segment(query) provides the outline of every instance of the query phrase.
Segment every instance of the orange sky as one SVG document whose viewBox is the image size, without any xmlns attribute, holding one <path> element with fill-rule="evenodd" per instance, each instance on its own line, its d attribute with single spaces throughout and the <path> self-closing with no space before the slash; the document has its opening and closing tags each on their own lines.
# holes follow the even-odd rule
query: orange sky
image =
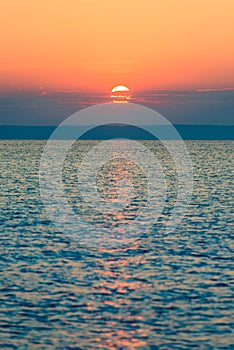
<svg viewBox="0 0 234 350">
<path fill-rule="evenodd" d="M 127 84 L 133 89 L 158 88 L 228 87 L 234 86 L 234 57 L 233 22 L 234 0 L 120 0 L 116 1 L 104 0 L 42 0 L 38 1 L 24 0 L 2 0 L 0 6 L 0 86 L 7 88 L 11 87 L 15 88 L 28 86 L 61 89 L 108 90 L 115 84 Z"/>
</svg>

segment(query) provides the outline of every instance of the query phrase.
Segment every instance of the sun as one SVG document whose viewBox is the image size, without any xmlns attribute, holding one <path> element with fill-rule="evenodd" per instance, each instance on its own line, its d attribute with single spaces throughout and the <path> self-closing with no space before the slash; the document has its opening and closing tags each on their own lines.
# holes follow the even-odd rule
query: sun
<svg viewBox="0 0 234 350">
<path fill-rule="evenodd" d="M 120 86 L 115 86 L 112 90 L 111 92 L 113 93 L 117 92 L 121 92 L 125 91 L 123 92 L 129 91 L 129 88 L 123 85 L 118 85 Z"/>
<path fill-rule="evenodd" d="M 113 102 L 116 103 L 127 103 L 131 98 L 130 91 L 128 87 L 124 85 L 118 85 L 113 88 L 112 87 L 111 93 L 111 97 Z"/>
</svg>

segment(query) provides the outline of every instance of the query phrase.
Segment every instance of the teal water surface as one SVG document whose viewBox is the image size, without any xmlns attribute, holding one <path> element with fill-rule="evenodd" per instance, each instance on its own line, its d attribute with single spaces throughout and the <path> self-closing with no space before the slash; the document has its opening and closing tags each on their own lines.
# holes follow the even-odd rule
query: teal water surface
<svg viewBox="0 0 234 350">
<path fill-rule="evenodd" d="M 233 141 L 187 141 L 194 168 L 194 192 L 187 216 L 173 233 L 165 233 L 162 228 L 174 199 L 174 171 L 167 154 L 162 149 L 161 160 L 171 186 L 165 209 L 157 225 L 152 230 L 152 235 L 140 237 L 130 245 L 109 249 L 89 247 L 70 240 L 55 228 L 48 218 L 40 198 L 38 177 L 40 158 L 45 141 L 0 141 L 1 160 L 0 273 L 0 349 L 195 349 L 233 349 L 233 244 Z M 77 211 L 81 210 L 75 176 L 76 172 L 74 165 L 95 142 L 91 141 L 78 141 L 69 156 L 64 169 L 64 183 L 70 201 Z M 137 196 L 144 201 L 145 179 L 141 176 Z M 146 141 L 146 145 L 153 150 L 159 150 L 158 141 Z M 106 182 L 100 177 L 100 186 L 105 189 Z M 121 164 L 114 167 L 119 171 Z M 95 220 L 96 216 L 88 219 Z"/>
</svg>

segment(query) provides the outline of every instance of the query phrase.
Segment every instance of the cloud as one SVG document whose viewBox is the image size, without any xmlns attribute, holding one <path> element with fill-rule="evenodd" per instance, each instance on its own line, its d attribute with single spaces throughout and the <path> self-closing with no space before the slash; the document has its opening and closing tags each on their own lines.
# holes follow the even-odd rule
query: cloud
<svg viewBox="0 0 234 350">
<path fill-rule="evenodd" d="M 224 89 L 170 90 L 146 90 L 133 92 L 132 98 L 132 102 L 142 104 L 158 111 L 175 124 L 215 124 L 234 125 L 234 88 L 222 88 Z M 80 109 L 96 104 L 110 102 L 110 95 L 101 93 L 87 93 L 79 91 L 48 91 L 41 89 L 37 91 L 32 91 L 2 92 L 0 96 L 0 125 L 57 125 L 70 115 Z"/>
</svg>

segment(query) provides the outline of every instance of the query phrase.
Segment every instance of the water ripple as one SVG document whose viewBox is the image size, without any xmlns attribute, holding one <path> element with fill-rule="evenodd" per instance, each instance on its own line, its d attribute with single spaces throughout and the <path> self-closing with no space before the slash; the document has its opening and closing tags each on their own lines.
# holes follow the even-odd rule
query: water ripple
<svg viewBox="0 0 234 350">
<path fill-rule="evenodd" d="M 0 141 L 1 165 L 0 291 L 1 295 L 0 320 L 0 348 L 5 349 L 196 349 L 233 349 L 233 291 L 234 287 L 233 264 L 233 142 L 187 142 L 194 164 L 195 180 L 193 199 L 187 216 L 173 234 L 165 234 L 158 224 L 150 237 L 143 237 L 130 246 L 109 250 L 94 250 L 70 241 L 55 229 L 48 219 L 39 197 L 38 178 L 38 168 L 44 141 Z M 167 156 L 156 141 L 147 141 L 149 147 L 160 155 L 171 187 L 166 208 L 160 219 L 163 226 L 174 199 L 173 181 L 175 174 Z M 74 206 L 79 195 L 76 186 L 71 154 L 64 172 L 67 177 L 67 192 L 73 194 L 70 199 Z M 93 142 L 77 142 L 78 158 L 92 146 Z M 140 182 L 144 188 L 144 178 L 140 176 Z M 144 198 L 138 187 L 138 197 Z M 100 177 L 101 187 L 105 181 Z"/>
</svg>

